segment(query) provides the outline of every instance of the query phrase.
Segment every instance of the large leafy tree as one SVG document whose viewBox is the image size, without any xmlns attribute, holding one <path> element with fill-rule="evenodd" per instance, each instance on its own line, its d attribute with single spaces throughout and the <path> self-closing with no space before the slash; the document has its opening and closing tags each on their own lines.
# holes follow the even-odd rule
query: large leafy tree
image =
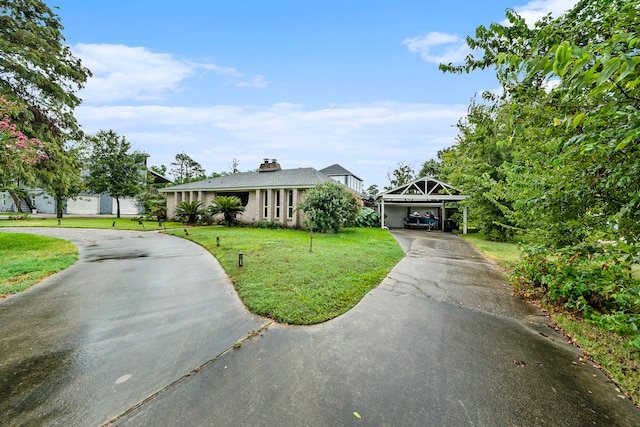
<svg viewBox="0 0 640 427">
<path fill-rule="evenodd" d="M 29 106 L 34 135 L 48 141 L 50 136 L 58 137 L 65 133 L 76 131 L 78 126 L 72 111 L 82 102 L 74 93 L 81 89 L 90 75 L 90 71 L 82 66 L 81 61 L 73 56 L 69 47 L 64 44 L 63 27 L 58 16 L 43 2 L 38 0 L 0 0 L 0 92 L 9 99 L 21 100 Z"/>
<path fill-rule="evenodd" d="M 19 184 L 35 185 L 36 179 L 36 168 L 37 164 L 49 158 L 45 153 L 46 144 L 35 138 L 28 138 L 10 119 L 25 109 L 24 105 L 10 102 L 0 96 L 0 191 L 8 191 L 19 210 L 21 205 L 20 198 L 27 196 Z"/>
<path fill-rule="evenodd" d="M 82 149 L 80 144 L 75 144 L 69 143 L 64 147 L 54 144 L 47 150 L 48 158 L 39 163 L 37 170 L 38 182 L 39 186 L 45 189 L 54 199 L 56 203 L 56 210 L 57 218 L 62 218 L 65 201 L 68 198 L 72 198 L 78 195 L 82 189 L 82 166 L 81 157 Z"/>
<path fill-rule="evenodd" d="M 544 291 L 548 300 L 557 302 L 608 329 L 635 335 L 634 345 L 640 348 L 639 293 L 640 284 L 632 272 L 637 263 L 640 247 L 640 44 L 637 30 L 640 26 L 640 0 L 580 0 L 570 12 L 556 19 L 546 17 L 531 27 L 513 11 L 507 11 L 509 25 L 494 24 L 476 29 L 475 38 L 468 37 L 467 44 L 481 54 L 469 57 L 463 66 L 441 65 L 442 70 L 450 72 L 466 72 L 493 67 L 502 85 L 503 95 L 487 101 L 479 110 L 489 113 L 486 119 L 468 123 L 461 133 L 460 140 L 444 158 L 446 167 L 461 175 L 463 170 L 458 154 L 468 155 L 468 171 L 486 164 L 483 148 L 491 147 L 494 154 L 500 153 L 504 156 L 488 168 L 486 176 L 500 178 L 485 181 L 488 185 L 473 190 L 475 198 L 483 197 L 496 201 L 504 218 L 527 235 L 532 243 L 541 245 L 528 248 L 528 256 L 514 276 L 518 285 Z M 485 136 L 487 144 L 476 144 Z"/>
<path fill-rule="evenodd" d="M 89 188 L 98 193 L 105 193 L 115 198 L 117 205 L 117 217 L 120 218 L 120 197 L 135 197 L 141 194 L 145 188 L 145 154 L 138 151 L 130 152 L 131 145 L 125 138 L 118 135 L 112 130 L 107 131 L 101 130 L 93 137 L 88 137 L 89 155 L 87 162 L 88 175 L 86 183 Z"/>
<path fill-rule="evenodd" d="M 468 37 L 468 45 L 480 52 L 479 59 L 471 56 L 463 66 L 442 65 L 443 71 L 462 72 L 494 67 L 505 94 L 491 103 L 496 127 L 503 135 L 495 134 L 490 138 L 500 147 L 508 149 L 510 158 L 496 166 L 504 178 L 501 194 L 509 199 L 514 210 L 506 213 L 520 228 L 529 230 L 545 243 L 559 245 L 578 243 L 606 229 L 608 224 L 616 224 L 607 231 L 636 240 L 640 234 L 640 182 L 636 178 L 640 165 L 638 149 L 639 131 L 638 55 L 637 30 L 639 23 L 639 1 L 598 0 L 580 2 L 567 14 L 557 19 L 545 18 L 532 27 L 511 10 L 507 12 L 509 25 L 492 24 L 488 27 L 478 27 L 475 38 Z M 468 128 L 469 135 L 477 137 L 476 126 Z"/>
<path fill-rule="evenodd" d="M 200 164 L 185 153 L 180 153 L 175 156 L 175 161 L 170 163 L 170 172 L 173 177 L 176 184 L 180 184 L 199 180 L 205 178 L 206 174 L 204 169 Z"/>
<path fill-rule="evenodd" d="M 305 192 L 304 199 L 300 204 L 299 208 L 305 213 L 306 219 L 306 225 L 309 230 L 325 233 L 338 233 L 341 227 L 354 224 L 359 211 L 360 206 L 355 196 L 342 185 L 332 181 L 319 184 Z"/>
<path fill-rule="evenodd" d="M 43 148 L 48 160 L 39 163 L 36 172 L 37 183 L 56 198 L 59 217 L 62 213 L 62 197 L 76 195 L 80 182 L 80 169 L 74 149 L 69 146 L 69 141 L 81 141 L 81 136 L 73 111 L 82 101 L 74 94 L 82 88 L 91 74 L 71 52 L 62 34 L 63 27 L 58 16 L 43 2 L 38 0 L 0 0 L 0 96 L 28 105 L 16 118 L 24 134 L 30 138 L 36 138 L 47 143 Z"/>
<path fill-rule="evenodd" d="M 11 116 L 16 115 L 26 107 L 22 105 L 10 102 L 0 96 L 0 187 L 5 187 L 11 184 L 16 178 L 25 181 L 29 184 L 35 183 L 35 165 L 48 157 L 44 152 L 46 145 L 35 138 L 29 138 L 17 127 L 16 123 L 12 123 Z"/>
</svg>

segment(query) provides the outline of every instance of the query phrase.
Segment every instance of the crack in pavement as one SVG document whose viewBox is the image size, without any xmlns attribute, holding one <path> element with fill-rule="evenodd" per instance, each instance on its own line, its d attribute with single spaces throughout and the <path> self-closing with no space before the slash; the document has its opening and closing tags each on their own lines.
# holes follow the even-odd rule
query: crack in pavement
<svg viewBox="0 0 640 427">
<path fill-rule="evenodd" d="M 213 364 L 232 351 L 240 348 L 243 344 L 264 333 L 274 322 L 272 321 L 268 321 L 259 328 L 248 332 L 244 337 L 237 341 L 231 346 L 212 358 L 203 363 L 186 374 L 148 396 L 136 404 L 122 412 L 103 424 L 102 427 L 107 427 L 136 410 L 141 408 L 146 404 L 161 396 L 163 394 L 175 387 L 187 379 L 196 375 L 205 368 Z"/>
</svg>

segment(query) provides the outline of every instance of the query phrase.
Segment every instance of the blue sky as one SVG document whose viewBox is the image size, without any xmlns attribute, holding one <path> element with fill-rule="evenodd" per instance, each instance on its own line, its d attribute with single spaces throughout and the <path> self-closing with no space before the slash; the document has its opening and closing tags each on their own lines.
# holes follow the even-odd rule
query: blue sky
<svg viewBox="0 0 640 427">
<path fill-rule="evenodd" d="M 134 148 L 149 153 L 149 165 L 170 165 L 176 154 L 184 152 L 200 163 L 207 173 L 229 171 L 232 159 L 238 159 L 240 171 L 256 169 L 264 157 L 277 159 L 283 168 L 314 167 L 318 169 L 338 163 L 363 179 L 365 188 L 375 183 L 381 188 L 388 184 L 387 174 L 403 162 L 418 171 L 424 161 L 436 157 L 438 150 L 453 145 L 457 132 L 455 127 L 475 93 L 498 88 L 492 72 L 457 75 L 444 74 L 437 69 L 440 62 L 459 62 L 468 51 L 463 39 L 479 26 L 504 21 L 506 8 L 513 8 L 532 22 L 549 11 L 556 16 L 570 8 L 578 0 L 493 0 L 489 2 L 466 0 L 435 1 L 425 0 L 187 0 L 181 1 L 112 0 L 101 2 L 81 0 L 44 0 L 60 16 L 67 44 L 94 74 L 79 95 L 84 101 L 75 114 L 86 133 L 111 129 L 128 139 Z"/>
</svg>

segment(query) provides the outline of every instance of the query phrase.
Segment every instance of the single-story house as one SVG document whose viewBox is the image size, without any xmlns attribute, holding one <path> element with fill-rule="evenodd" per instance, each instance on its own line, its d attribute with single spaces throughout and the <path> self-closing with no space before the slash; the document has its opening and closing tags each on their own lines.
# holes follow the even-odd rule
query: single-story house
<svg viewBox="0 0 640 427">
<path fill-rule="evenodd" d="M 406 184 L 384 192 L 378 195 L 377 200 L 381 217 L 381 227 L 400 228 L 405 227 L 408 219 L 417 214 L 426 218 L 431 214 L 437 219 L 437 228 L 443 229 L 446 221 L 456 209 L 451 207 L 452 203 L 461 201 L 467 198 L 460 191 L 448 184 L 428 176 L 416 179 Z M 467 208 L 463 207 L 463 233 L 467 235 Z"/>
<path fill-rule="evenodd" d="M 305 191 L 321 183 L 333 181 L 331 177 L 313 168 L 283 169 L 275 159 L 265 159 L 257 171 L 236 173 L 170 187 L 157 190 L 167 195 L 167 212 L 170 217 L 181 202 L 201 201 L 204 208 L 208 206 L 216 196 L 235 196 L 240 199 L 245 210 L 238 220 L 245 223 L 253 223 L 263 221 L 279 222 L 284 226 L 290 228 L 304 228 L 304 215 L 297 208 L 303 197 Z"/>
</svg>

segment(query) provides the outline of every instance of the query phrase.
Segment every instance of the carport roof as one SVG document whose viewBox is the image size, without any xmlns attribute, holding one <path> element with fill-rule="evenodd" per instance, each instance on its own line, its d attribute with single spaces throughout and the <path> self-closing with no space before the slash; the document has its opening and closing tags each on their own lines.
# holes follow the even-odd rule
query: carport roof
<svg viewBox="0 0 640 427">
<path fill-rule="evenodd" d="M 378 197 L 383 202 L 409 203 L 422 202 L 447 201 L 460 201 L 466 198 L 459 190 L 446 183 L 429 176 L 425 176 L 412 181 L 408 183 L 382 193 Z"/>
</svg>

